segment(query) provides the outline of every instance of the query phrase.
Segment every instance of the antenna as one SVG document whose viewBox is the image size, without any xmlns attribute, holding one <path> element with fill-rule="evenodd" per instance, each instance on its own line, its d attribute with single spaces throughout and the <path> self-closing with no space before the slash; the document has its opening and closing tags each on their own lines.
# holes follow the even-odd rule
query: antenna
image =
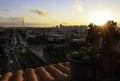
<svg viewBox="0 0 120 81">
<path fill-rule="evenodd" d="M 24 18 L 22 18 L 22 27 L 24 27 Z"/>
</svg>

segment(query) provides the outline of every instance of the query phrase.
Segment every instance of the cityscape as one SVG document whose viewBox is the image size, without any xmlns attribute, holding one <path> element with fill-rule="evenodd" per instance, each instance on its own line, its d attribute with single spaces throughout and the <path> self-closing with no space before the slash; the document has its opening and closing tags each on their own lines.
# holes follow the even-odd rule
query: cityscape
<svg viewBox="0 0 120 81">
<path fill-rule="evenodd" d="M 1 28 L 1 51 L 5 53 L 1 55 L 2 62 L 3 66 L 5 61 L 6 63 L 4 68 L 6 67 L 5 72 L 7 71 L 11 71 L 13 72 L 18 70 L 19 69 L 25 69 L 31 67 L 35 67 L 47 64 L 49 64 L 61 62 L 63 61 L 63 62 L 67 61 L 66 56 L 67 52 L 69 48 L 69 42 L 71 42 L 71 44 L 75 42 L 81 41 L 84 42 L 85 38 L 86 30 L 84 26 L 70 26 L 68 27 L 61 25 L 59 27 L 47 28 L 27 28 L 21 27 L 17 28 L 15 27 Z M 62 55 L 60 51 L 63 51 L 63 53 Z M 51 54 L 47 54 L 47 50 L 49 53 Z M 31 63 L 33 60 L 33 66 Z M 3 57 L 5 58 L 2 59 L 2 57 Z M 71 46 L 73 46 L 72 44 Z M 6 54 L 8 55 L 5 55 Z"/>
<path fill-rule="evenodd" d="M 13 0 L 9 1 L 5 0 L 1 0 L 0 3 L 0 81 L 120 81 L 120 32 L 119 5 L 120 0 L 110 0 L 112 1 L 104 0 L 90 0 L 92 1 L 84 0 L 69 0 L 71 1 L 63 0 L 59 1 L 59 0 L 54 1 L 44 0 L 46 1 L 38 0 L 34 1 L 30 0 Z"/>
</svg>

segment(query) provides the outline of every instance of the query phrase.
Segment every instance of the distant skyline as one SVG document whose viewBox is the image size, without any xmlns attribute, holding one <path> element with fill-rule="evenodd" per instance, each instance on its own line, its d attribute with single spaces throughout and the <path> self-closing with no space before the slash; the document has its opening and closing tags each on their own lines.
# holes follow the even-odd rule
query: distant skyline
<svg viewBox="0 0 120 81">
<path fill-rule="evenodd" d="M 67 25 L 87 25 L 92 22 L 92 18 L 94 17 L 93 21 L 97 17 L 94 15 L 99 15 L 95 13 L 102 13 L 100 12 L 111 14 L 108 16 L 114 16 L 110 18 L 113 18 L 116 22 L 120 23 L 120 15 L 119 17 L 120 11 L 119 9 L 120 5 L 120 0 L 0 0 L 0 27 L 2 22 L 2 24 L 7 23 L 9 24 L 14 23 L 18 23 L 19 26 L 21 23 L 21 18 L 24 18 L 24 22 L 25 22 L 27 26 L 27 23 L 30 23 L 33 27 L 36 23 L 37 26 L 55 26 L 60 24 Z M 107 19 L 109 19 L 108 17 Z M 33 22 L 34 24 L 32 24 Z M 101 18 L 100 19 L 101 21 Z"/>
</svg>

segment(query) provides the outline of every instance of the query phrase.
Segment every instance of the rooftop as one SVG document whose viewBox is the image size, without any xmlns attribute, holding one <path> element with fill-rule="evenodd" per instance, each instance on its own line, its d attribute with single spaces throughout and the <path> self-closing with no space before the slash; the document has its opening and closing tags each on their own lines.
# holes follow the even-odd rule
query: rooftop
<svg viewBox="0 0 120 81">
<path fill-rule="evenodd" d="M 69 62 L 64 62 L 66 63 L 61 63 L 48 65 L 43 67 L 43 66 L 35 68 L 36 69 L 30 68 L 26 69 L 25 71 L 21 70 L 16 71 L 15 73 L 9 72 L 8 71 L 5 75 L 1 76 L 3 75 L 0 76 L 0 81 L 70 81 L 70 73 Z"/>
<path fill-rule="evenodd" d="M 70 81 L 70 73 L 69 62 L 63 62 L 65 63 L 50 64 L 50 65 L 38 67 L 33 69 L 34 68 L 29 68 L 24 71 L 23 70 L 19 70 L 14 73 L 10 72 L 8 72 L 2 76 L 1 74 L 0 77 L 0 81 Z M 96 76 L 96 81 L 120 81 L 120 80 L 116 80 L 111 78 L 110 76 L 110 78 L 106 78 L 98 76 Z"/>
</svg>

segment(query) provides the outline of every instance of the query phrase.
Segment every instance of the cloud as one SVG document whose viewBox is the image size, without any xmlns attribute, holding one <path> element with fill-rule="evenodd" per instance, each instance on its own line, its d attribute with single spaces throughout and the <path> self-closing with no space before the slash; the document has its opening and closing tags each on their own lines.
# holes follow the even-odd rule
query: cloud
<svg viewBox="0 0 120 81">
<path fill-rule="evenodd" d="M 0 22 L 7 22 L 5 23 L 10 22 L 8 23 L 13 22 L 17 22 L 21 21 L 21 18 L 19 17 L 7 17 L 9 18 L 4 17 L 0 17 Z"/>
<path fill-rule="evenodd" d="M 24 9 L 30 11 L 37 14 L 41 16 L 48 16 L 48 13 L 44 11 L 39 9 L 35 9 L 29 6 L 25 6 L 25 5 L 21 7 Z"/>
<path fill-rule="evenodd" d="M 48 16 L 48 13 L 41 10 L 36 9 L 32 9 L 34 10 L 30 10 L 35 13 L 36 13 L 41 16 Z"/>
<path fill-rule="evenodd" d="M 19 17 L 10 17 L 6 19 L 8 19 L 8 20 L 16 22 L 14 21 L 20 21 L 22 19 Z"/>
<path fill-rule="evenodd" d="M 81 2 L 85 0 L 75 0 L 75 3 L 73 5 L 76 10 L 80 13 L 82 12 L 82 9 Z"/>
<path fill-rule="evenodd" d="M 5 8 L 7 9 L 1 9 L 1 10 L 6 12 L 10 12 L 12 10 Z"/>
<path fill-rule="evenodd" d="M 0 15 L 0 22 L 6 20 L 6 18 L 5 17 L 1 17 Z"/>
<path fill-rule="evenodd" d="M 4 18 L 2 17 L 0 17 L 0 20 Z"/>
<path fill-rule="evenodd" d="M 24 18 L 24 20 L 29 20 L 27 21 L 32 20 L 37 19 L 33 17 L 28 14 L 23 14 L 19 17 Z"/>
</svg>

